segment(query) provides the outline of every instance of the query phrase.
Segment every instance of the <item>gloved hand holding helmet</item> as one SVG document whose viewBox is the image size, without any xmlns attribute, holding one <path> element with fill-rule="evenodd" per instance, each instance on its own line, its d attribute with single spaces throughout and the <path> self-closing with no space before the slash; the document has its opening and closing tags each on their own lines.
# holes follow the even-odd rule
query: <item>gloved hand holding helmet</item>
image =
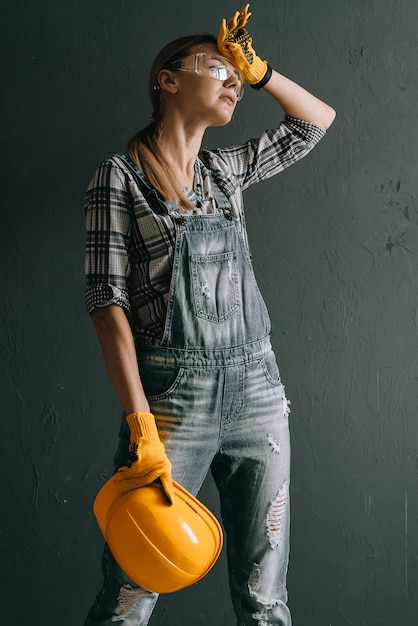
<svg viewBox="0 0 418 626">
<path fill-rule="evenodd" d="M 193 584 L 205 576 L 215 563 L 221 551 L 223 540 L 222 528 L 214 515 L 196 498 L 179 484 L 171 480 L 171 464 L 165 453 L 163 445 L 159 438 L 154 416 L 150 413 L 131 413 L 126 418 L 131 432 L 130 452 L 136 459 L 131 467 L 123 467 L 104 484 L 94 500 L 94 512 L 100 528 L 117 563 L 136 584 L 145 589 L 159 593 L 169 593 Z"/>
<path fill-rule="evenodd" d="M 124 493 L 150 484 L 160 479 L 164 493 L 171 504 L 174 500 L 174 491 L 171 476 L 171 464 L 165 453 L 164 445 L 160 440 L 154 416 L 150 413 L 131 413 L 126 417 L 130 430 L 130 454 L 134 460 L 131 467 L 124 466 L 119 469 L 117 476 L 120 489 Z"/>
<path fill-rule="evenodd" d="M 219 50 L 223 55 L 234 63 L 240 71 L 245 79 L 253 88 L 257 90 L 264 86 L 271 77 L 272 71 L 266 60 L 265 62 L 256 53 L 252 45 L 252 39 L 245 27 L 249 19 L 252 14 L 248 11 L 249 5 L 248 3 L 241 11 L 237 11 L 231 19 L 227 22 L 223 19 L 218 33 L 217 44 Z"/>
</svg>

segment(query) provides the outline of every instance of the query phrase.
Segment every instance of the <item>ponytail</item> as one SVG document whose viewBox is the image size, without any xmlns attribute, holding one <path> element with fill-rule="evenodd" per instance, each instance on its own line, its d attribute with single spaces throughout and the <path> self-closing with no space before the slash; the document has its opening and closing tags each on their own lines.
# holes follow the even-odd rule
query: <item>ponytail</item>
<svg viewBox="0 0 418 626">
<path fill-rule="evenodd" d="M 190 210 L 196 208 L 188 199 L 182 187 L 177 180 L 160 147 L 158 139 L 158 129 L 156 121 L 152 121 L 151 123 L 137 133 L 128 141 L 127 148 L 128 153 L 139 169 L 143 171 L 152 185 L 166 201 L 174 201 L 180 207 Z"/>
<path fill-rule="evenodd" d="M 175 40 L 165 46 L 156 57 L 149 78 L 149 92 L 154 112 L 150 123 L 129 139 L 126 150 L 139 169 L 143 171 L 152 185 L 166 201 L 174 201 L 180 207 L 190 210 L 196 207 L 188 200 L 184 191 L 165 156 L 159 141 L 161 112 L 160 107 L 160 90 L 155 88 L 158 83 L 158 77 L 161 70 L 170 67 L 177 61 L 191 54 L 203 44 L 212 43 L 216 44 L 216 38 L 208 34 L 202 34 L 183 37 Z"/>
</svg>

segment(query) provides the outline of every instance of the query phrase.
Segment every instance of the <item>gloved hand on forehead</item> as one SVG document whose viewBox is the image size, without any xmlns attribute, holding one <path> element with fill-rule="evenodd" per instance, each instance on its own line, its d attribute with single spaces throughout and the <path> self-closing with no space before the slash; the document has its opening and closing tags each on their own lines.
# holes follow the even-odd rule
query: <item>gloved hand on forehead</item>
<svg viewBox="0 0 418 626">
<path fill-rule="evenodd" d="M 249 5 L 248 3 L 241 11 L 237 11 L 231 19 L 227 22 L 223 19 L 218 33 L 217 42 L 218 49 L 224 56 L 232 61 L 240 71 L 247 82 L 257 89 L 265 84 L 271 75 L 271 70 L 268 65 L 267 61 L 263 61 L 255 52 L 252 46 L 252 39 L 245 27 L 249 19 L 252 14 L 248 11 Z M 262 83 L 259 87 L 257 83 Z"/>
<path fill-rule="evenodd" d="M 148 485 L 160 479 L 165 495 L 171 504 L 174 500 L 174 490 L 171 475 L 171 464 L 165 453 L 164 446 L 159 437 L 154 415 L 150 413 L 131 413 L 126 417 L 130 430 L 130 442 L 129 451 L 133 461 L 131 467 L 124 466 L 120 468 L 117 475 L 121 491 L 126 492 Z"/>
</svg>

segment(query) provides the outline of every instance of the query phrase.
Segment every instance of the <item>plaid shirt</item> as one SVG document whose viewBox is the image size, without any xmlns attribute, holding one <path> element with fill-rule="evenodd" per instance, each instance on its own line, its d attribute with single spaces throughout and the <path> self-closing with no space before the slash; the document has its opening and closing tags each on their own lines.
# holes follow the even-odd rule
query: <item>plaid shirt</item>
<svg viewBox="0 0 418 626">
<path fill-rule="evenodd" d="M 87 190 L 85 207 L 87 232 L 85 269 L 86 277 L 86 303 L 89 314 L 96 308 L 114 304 L 124 307 L 136 339 L 149 344 L 159 345 L 163 334 L 170 283 L 175 240 L 175 226 L 172 214 L 179 216 L 179 209 L 173 201 L 161 205 L 165 208 L 157 213 L 148 203 L 138 184 L 138 169 L 125 153 L 108 158 L 100 165 Z M 326 133 L 321 128 L 313 124 L 287 116 L 278 128 L 264 132 L 260 137 L 236 146 L 210 151 L 201 149 L 196 160 L 194 190 L 186 190 L 188 198 L 195 204 L 196 213 L 231 212 L 236 219 L 245 241 L 246 237 L 242 192 L 251 185 L 274 175 L 305 156 Z"/>
</svg>

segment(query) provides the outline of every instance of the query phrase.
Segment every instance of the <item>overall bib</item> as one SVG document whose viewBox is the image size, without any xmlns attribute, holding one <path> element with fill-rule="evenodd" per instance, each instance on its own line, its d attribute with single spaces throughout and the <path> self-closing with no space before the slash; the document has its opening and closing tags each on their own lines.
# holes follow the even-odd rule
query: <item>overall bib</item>
<svg viewBox="0 0 418 626">
<path fill-rule="evenodd" d="M 138 345 L 138 358 L 143 385 L 168 456 L 172 463 L 172 477 L 196 496 L 210 468 L 220 495 L 222 520 L 225 532 L 230 588 L 238 626 L 291 626 L 291 619 L 287 603 L 286 578 L 289 550 L 289 491 L 290 449 L 288 419 L 289 409 L 269 338 L 270 323 L 266 308 L 255 279 L 247 246 L 236 220 L 232 218 L 227 198 L 217 199 L 218 213 L 200 214 L 179 212 L 173 203 L 164 203 L 151 193 L 143 176 L 138 181 L 160 214 L 163 206 L 176 231 L 172 274 L 162 346 Z M 103 558 L 104 586 L 89 613 L 86 624 L 106 626 L 119 622 L 127 626 L 147 626 L 158 595 L 137 587 L 119 568 L 106 547 Z M 129 429 L 123 417 L 115 467 L 127 464 Z"/>
</svg>

